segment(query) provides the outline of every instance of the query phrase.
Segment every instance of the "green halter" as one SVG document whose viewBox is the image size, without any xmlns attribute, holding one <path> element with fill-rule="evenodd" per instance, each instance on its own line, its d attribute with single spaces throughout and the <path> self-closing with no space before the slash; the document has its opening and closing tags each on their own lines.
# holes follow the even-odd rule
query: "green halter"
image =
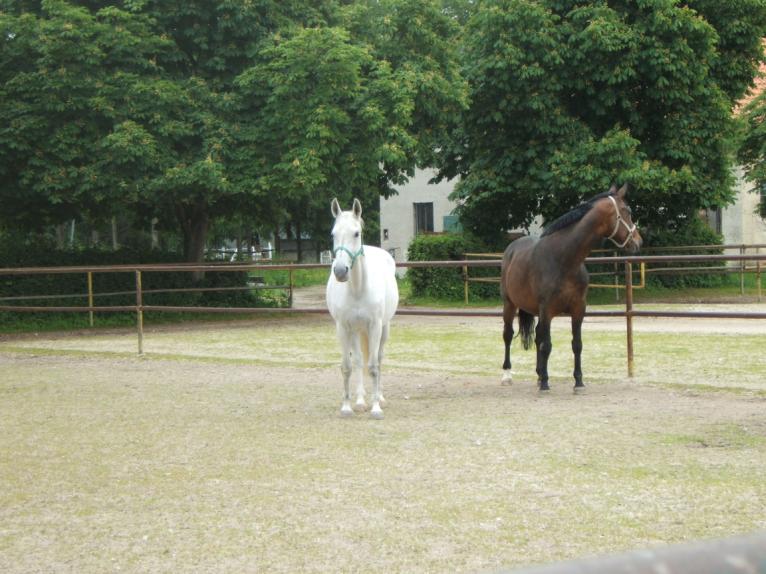
<svg viewBox="0 0 766 574">
<path fill-rule="evenodd" d="M 353 269 L 354 264 L 356 260 L 359 256 L 364 255 L 363 244 L 355 254 L 351 250 L 344 246 L 340 246 L 333 249 L 333 257 L 334 259 L 339 251 L 345 251 L 349 255 L 351 259 L 351 263 L 350 268 Z"/>
</svg>

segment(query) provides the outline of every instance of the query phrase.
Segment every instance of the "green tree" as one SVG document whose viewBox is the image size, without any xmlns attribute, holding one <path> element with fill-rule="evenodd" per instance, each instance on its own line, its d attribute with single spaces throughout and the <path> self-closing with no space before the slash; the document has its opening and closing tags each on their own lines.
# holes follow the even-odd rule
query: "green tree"
<svg viewBox="0 0 766 574">
<path fill-rule="evenodd" d="M 102 140 L 112 129 L 113 104 L 103 97 L 106 91 L 119 92 L 123 86 L 123 77 L 138 74 L 152 74 L 156 66 L 152 56 L 163 49 L 163 41 L 148 34 L 147 21 L 115 8 L 106 8 L 95 14 L 61 1 L 50 0 L 41 4 L 36 12 L 13 13 L 5 10 L 14 2 L 5 1 L 0 16 L 2 49 L 0 54 L 0 198 L 4 206 L 3 216 L 17 225 L 34 229 L 47 224 L 55 224 L 83 213 L 109 215 L 112 205 L 106 199 L 105 190 L 93 160 L 99 153 Z"/>
<path fill-rule="evenodd" d="M 763 0 L 689 0 L 684 3 L 700 14 L 715 30 L 717 37 L 716 48 L 717 56 L 711 66 L 711 75 L 733 102 L 741 99 L 751 85 L 763 58 L 763 36 L 766 29 L 766 12 Z"/>
<path fill-rule="evenodd" d="M 499 241 L 504 229 L 528 225 L 536 214 L 553 218 L 587 196 L 606 190 L 612 180 L 632 183 L 631 203 L 643 227 L 680 228 L 700 208 L 724 205 L 732 199 L 731 174 L 732 97 L 739 95 L 752 80 L 755 65 L 763 57 L 759 47 L 752 49 L 754 39 L 763 36 L 766 5 L 759 1 L 747 2 L 750 12 L 717 10 L 706 2 L 691 3 L 714 14 L 714 26 L 689 6 L 672 0 L 611 1 L 541 0 L 496 0 L 481 2 L 464 30 L 464 72 L 471 86 L 471 108 L 460 118 L 449 145 L 444 145 L 442 176 L 463 176 L 456 193 L 465 225 L 489 240 Z M 751 34 L 744 54 L 735 46 L 730 28 L 735 18 L 743 21 L 742 28 Z"/>
<path fill-rule="evenodd" d="M 248 149 L 252 151 L 242 168 L 257 171 L 260 186 L 287 208 L 297 227 L 319 237 L 326 237 L 329 199 L 336 197 L 348 205 L 354 196 L 363 201 L 368 222 L 367 240 L 376 242 L 377 226 L 369 216 L 377 212 L 378 198 L 394 193 L 393 184 L 403 183 L 416 166 L 433 163 L 433 151 L 445 133 L 450 115 L 465 107 L 466 87 L 459 74 L 455 50 L 449 43 L 457 28 L 434 1 L 390 0 L 383 2 L 359 2 L 345 9 L 336 27 L 304 28 L 279 38 L 259 53 L 259 63 L 238 78 Z"/>
<path fill-rule="evenodd" d="M 284 1 L 126 0 L 121 2 L 44 0 L 40 2 L 0 0 L 4 47 L 0 62 L 2 113 L 10 128 L 0 133 L 2 196 L 15 199 L 14 212 L 63 220 L 87 210 L 107 216 L 114 210 L 127 208 L 167 227 L 175 220 L 182 233 L 187 261 L 201 261 L 210 222 L 236 214 L 253 214 L 249 219 L 276 227 L 294 217 L 293 226 L 324 235 L 327 229 L 314 229 L 325 216 L 330 197 L 348 200 L 354 195 L 373 205 L 419 165 L 433 161 L 433 149 L 445 135 L 448 115 L 464 106 L 465 92 L 450 39 L 457 26 L 436 1 L 396 0 L 355 2 L 291 0 Z M 52 127 L 60 126 L 61 138 L 51 138 Z M 38 160 L 40 146 L 46 155 Z"/>
<path fill-rule="evenodd" d="M 209 226 L 214 219 L 243 211 L 273 213 L 266 196 L 272 191 L 262 185 L 262 174 L 255 166 L 242 110 L 237 103 L 236 78 L 251 66 L 274 35 L 307 25 L 323 25 L 332 14 L 333 2 L 270 1 L 257 3 L 229 2 L 214 3 L 199 1 L 146 1 L 140 12 L 151 16 L 156 25 L 156 33 L 170 38 L 173 48 L 160 57 L 162 72 L 160 90 L 146 91 L 141 77 L 137 79 L 135 94 L 127 93 L 128 103 L 141 102 L 124 119 L 124 138 L 113 138 L 109 143 L 113 158 L 139 155 L 133 169 L 118 171 L 128 175 L 124 185 L 133 188 L 141 205 L 149 205 L 169 219 L 171 213 L 177 221 L 183 234 L 187 260 L 198 261 L 202 259 Z M 160 152 L 149 158 L 143 157 L 142 141 L 149 141 Z"/>
<path fill-rule="evenodd" d="M 182 233 L 187 261 L 201 261 L 210 220 L 253 205 L 258 199 L 258 182 L 236 172 L 239 157 L 236 110 L 233 106 L 234 79 L 252 63 L 262 44 L 281 29 L 323 23 L 334 2 L 289 2 L 121 1 L 122 9 L 97 1 L 70 3 L 59 0 L 24 2 L 4 0 L 2 16 L 5 46 L 2 57 L 3 111 L 11 127 L 2 134 L 4 157 L 1 176 L 7 185 L 2 192 L 15 200 L 13 212 L 39 222 L 70 217 L 90 210 L 128 208 L 159 218 L 166 225 L 175 219 Z"/>
</svg>

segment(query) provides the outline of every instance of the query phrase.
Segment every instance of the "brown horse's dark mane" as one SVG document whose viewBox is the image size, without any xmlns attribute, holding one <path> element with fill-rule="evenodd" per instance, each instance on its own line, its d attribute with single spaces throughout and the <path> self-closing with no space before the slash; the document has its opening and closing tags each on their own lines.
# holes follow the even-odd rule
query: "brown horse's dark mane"
<svg viewBox="0 0 766 574">
<path fill-rule="evenodd" d="M 583 202 L 575 208 L 559 217 L 550 224 L 545 227 L 540 237 L 547 236 L 568 227 L 582 219 L 592 208 L 596 201 L 615 194 L 611 192 L 603 192 Z"/>
</svg>

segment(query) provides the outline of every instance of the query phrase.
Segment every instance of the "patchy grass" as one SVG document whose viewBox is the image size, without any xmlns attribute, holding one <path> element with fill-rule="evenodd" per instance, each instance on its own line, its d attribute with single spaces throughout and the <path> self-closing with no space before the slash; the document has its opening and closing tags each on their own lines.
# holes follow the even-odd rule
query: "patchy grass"
<svg viewBox="0 0 766 574">
<path fill-rule="evenodd" d="M 636 380 L 625 380 L 624 333 L 595 323 L 586 325 L 584 363 L 588 392 L 572 394 L 568 322 L 554 321 L 553 391 L 541 397 L 534 388 L 534 352 L 513 351 L 517 383 L 508 388 L 498 385 L 502 348 L 499 319 L 396 318 L 382 375 L 388 401 L 384 422 L 360 414 L 349 420 L 339 419 L 341 384 L 333 325 L 327 316 L 277 317 L 232 324 L 206 324 L 191 328 L 152 327 L 145 336 L 146 357 L 137 358 L 135 335 L 129 331 L 70 337 L 26 337 L 0 342 L 0 567 L 1 571 L 142 572 L 473 572 L 766 529 L 766 417 L 763 397 L 763 335 L 711 336 L 704 332 L 636 333 Z"/>
<path fill-rule="evenodd" d="M 321 315 L 296 317 L 273 315 L 232 323 L 195 324 L 192 328 L 155 325 L 147 329 L 143 346 L 148 357 L 171 359 L 189 358 L 214 362 L 237 362 L 290 367 L 334 367 L 339 361 L 332 319 Z M 765 336 L 759 331 L 748 334 L 724 333 L 713 336 L 710 332 L 716 324 L 699 320 L 685 332 L 658 332 L 637 330 L 634 335 L 636 381 L 640 382 L 693 388 L 701 392 L 707 389 L 724 388 L 757 392 L 766 391 L 763 374 L 766 370 L 766 356 L 761 352 Z M 384 369 L 489 375 L 498 374 L 502 361 L 501 321 L 495 318 L 455 318 L 449 319 L 397 317 L 393 324 Z M 47 336 L 43 334 L 0 341 L 0 348 L 17 352 L 99 354 L 130 356 L 137 351 L 137 340 L 133 330 L 90 332 L 75 336 Z M 586 322 L 584 329 L 583 367 L 587 382 L 620 379 L 626 374 L 625 334 L 606 325 Z M 554 320 L 552 332 L 553 348 L 549 364 L 549 371 L 554 384 L 570 384 L 572 368 L 569 323 L 565 317 Z M 513 369 L 517 380 L 536 381 L 534 350 L 524 351 L 515 340 L 512 347 Z"/>
</svg>

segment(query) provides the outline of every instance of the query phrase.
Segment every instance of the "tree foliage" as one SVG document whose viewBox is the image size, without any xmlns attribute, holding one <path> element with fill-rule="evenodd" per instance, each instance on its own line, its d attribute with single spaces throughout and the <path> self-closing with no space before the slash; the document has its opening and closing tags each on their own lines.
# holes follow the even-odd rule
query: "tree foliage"
<svg viewBox="0 0 766 574">
<path fill-rule="evenodd" d="M 209 2 L 205 0 L 41 1 L 0 0 L 0 26 L 4 43 L 0 61 L 0 118 L 7 127 L 0 132 L 2 199 L 11 212 L 40 223 L 56 223 L 83 213 L 106 218 L 115 210 L 128 209 L 159 220 L 167 228 L 174 220 L 182 231 L 188 260 L 200 260 L 211 221 L 246 213 L 265 225 L 315 226 L 334 195 L 350 200 L 353 194 L 374 203 L 420 163 L 432 161 L 433 132 L 446 129 L 446 115 L 464 106 L 465 93 L 450 40 L 455 25 L 434 1 L 396 0 L 355 2 L 287 0 Z M 394 40 L 397 33 L 409 39 L 404 47 Z"/>
<path fill-rule="evenodd" d="M 766 27 L 766 13 L 763 0 L 687 0 L 685 4 L 702 16 L 715 30 L 717 37 L 716 50 L 717 56 L 711 65 L 711 75 L 731 100 L 735 102 L 743 97 L 751 86 L 763 57 L 762 41 Z"/>
<path fill-rule="evenodd" d="M 463 176 L 456 194 L 465 224 L 488 239 L 495 239 L 505 229 L 528 225 L 537 213 L 549 218 L 569 209 L 583 198 L 605 190 L 612 181 L 628 181 L 632 184 L 631 202 L 642 225 L 676 228 L 683 225 L 697 209 L 723 205 L 731 200 L 731 100 L 747 89 L 762 54 L 758 40 L 763 35 L 766 6 L 762 1 L 739 2 L 729 10 L 719 9 L 715 3 L 665 0 L 613 1 L 541 0 L 490 0 L 479 3 L 464 32 L 463 71 L 471 87 L 471 108 L 459 119 L 449 145 L 444 147 L 442 176 Z M 750 35 L 737 46 L 736 27 Z"/>
<path fill-rule="evenodd" d="M 11 216 L 20 224 L 32 227 L 71 218 L 83 211 L 98 212 L 106 208 L 105 186 L 94 160 L 98 157 L 103 138 L 109 134 L 114 123 L 115 105 L 104 95 L 119 92 L 126 88 L 127 79 L 139 75 L 150 75 L 156 67 L 151 57 L 162 48 L 163 42 L 148 35 L 145 20 L 134 17 L 116 8 L 105 8 L 96 13 L 58 1 L 48 1 L 39 6 L 39 13 L 25 12 L 16 15 L 0 11 L 3 48 L 0 52 L 0 146 L 0 188 L 6 217 Z"/>
<path fill-rule="evenodd" d="M 322 237 L 326 232 L 328 199 L 360 197 L 371 214 L 379 196 L 391 194 L 416 168 L 440 163 L 442 176 L 463 176 L 457 192 L 465 225 L 489 239 L 540 214 L 551 218 L 618 179 L 632 182 L 632 201 L 641 223 L 677 229 L 699 208 L 723 205 L 731 199 L 731 107 L 749 86 L 763 54 L 760 39 L 766 31 L 766 0 L 257 0 L 0 0 L 0 218 L 5 226 L 41 227 L 81 216 L 102 221 L 122 212 L 181 231 L 188 260 L 200 260 L 210 226 L 218 220 L 235 220 Z"/>
</svg>

